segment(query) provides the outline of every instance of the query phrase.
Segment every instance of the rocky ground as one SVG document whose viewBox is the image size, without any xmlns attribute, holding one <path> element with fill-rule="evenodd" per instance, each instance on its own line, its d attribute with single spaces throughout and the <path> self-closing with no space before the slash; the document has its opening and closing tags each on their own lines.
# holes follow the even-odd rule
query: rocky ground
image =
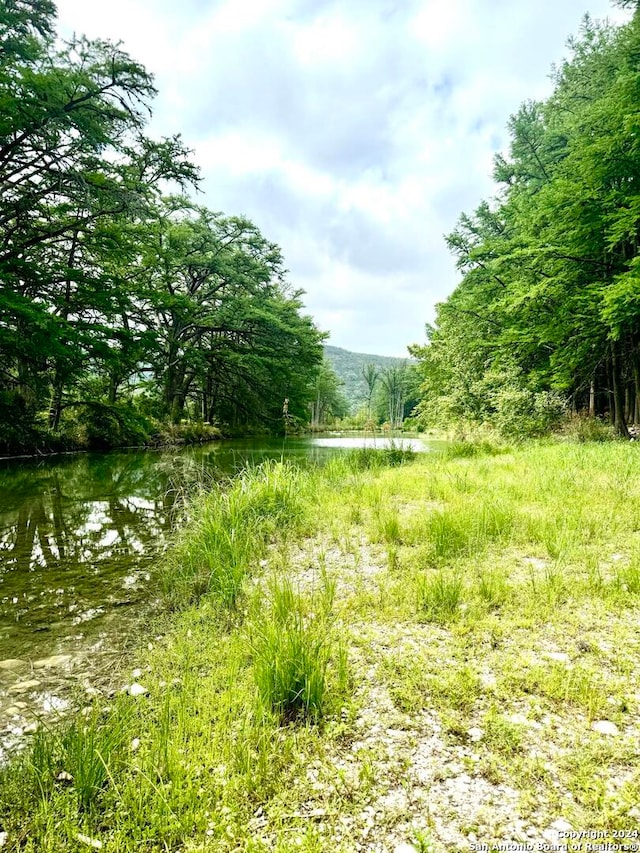
<svg viewBox="0 0 640 853">
<path fill-rule="evenodd" d="M 586 849 L 584 839 L 567 846 L 572 834 L 588 830 L 603 838 L 620 829 L 632 836 L 640 827 L 638 756 L 639 715 L 640 639 L 633 612 L 603 613 L 601 607 L 584 605 L 580 613 L 568 608 L 563 617 L 546 622 L 493 613 L 475 621 L 458 617 L 445 625 L 419 621 L 408 612 L 402 572 L 390 570 L 388 552 L 363 537 L 357 542 L 308 541 L 293 559 L 297 581 L 304 586 L 318 582 L 317 566 L 338 580 L 339 609 L 348 638 L 354 693 L 354 716 L 345 740 L 330 740 L 323 758 L 310 765 L 301 786 L 310 785 L 312 792 L 293 816 L 313 823 L 327 850 L 409 853 L 413 851 L 464 851 L 488 849 Z M 522 571 L 545 569 L 545 561 L 531 556 L 520 561 Z M 255 824 L 256 833 L 268 825 L 268 813 L 261 813 Z M 610 640 L 614 637 L 626 647 L 621 658 Z M 608 692 L 607 679 L 614 679 L 617 685 Z"/>
</svg>

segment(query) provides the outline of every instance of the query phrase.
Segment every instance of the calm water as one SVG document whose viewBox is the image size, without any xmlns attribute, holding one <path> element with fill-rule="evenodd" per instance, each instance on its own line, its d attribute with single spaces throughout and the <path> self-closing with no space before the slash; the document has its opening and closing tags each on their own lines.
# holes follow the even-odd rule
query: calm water
<svg viewBox="0 0 640 853">
<path fill-rule="evenodd" d="M 329 436 L 318 438 L 258 439 L 222 442 L 177 450 L 74 455 L 40 460 L 0 461 L 0 749 L 20 737 L 39 714 L 64 710 L 71 691 L 81 689 L 92 692 L 112 666 L 114 656 L 121 655 L 125 639 L 134 637 L 140 615 L 152 608 L 155 596 L 154 567 L 170 533 L 180 518 L 183 496 L 196 483 L 235 472 L 246 465 L 282 456 L 306 463 L 320 462 L 342 449 L 362 445 L 364 438 Z M 428 449 L 427 443 L 413 438 L 415 449 Z"/>
</svg>

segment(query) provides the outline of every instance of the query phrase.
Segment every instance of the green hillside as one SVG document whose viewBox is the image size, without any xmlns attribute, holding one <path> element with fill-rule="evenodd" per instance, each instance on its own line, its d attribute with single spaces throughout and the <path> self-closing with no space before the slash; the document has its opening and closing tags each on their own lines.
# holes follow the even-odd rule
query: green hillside
<svg viewBox="0 0 640 853">
<path fill-rule="evenodd" d="M 373 364 L 380 370 L 413 362 L 410 358 L 401 358 L 353 352 L 333 346 L 324 345 L 325 356 L 332 366 L 339 378 L 344 384 L 342 390 L 349 403 L 351 412 L 354 413 L 366 403 L 367 393 L 367 386 L 362 374 L 363 367 L 368 364 Z"/>
</svg>

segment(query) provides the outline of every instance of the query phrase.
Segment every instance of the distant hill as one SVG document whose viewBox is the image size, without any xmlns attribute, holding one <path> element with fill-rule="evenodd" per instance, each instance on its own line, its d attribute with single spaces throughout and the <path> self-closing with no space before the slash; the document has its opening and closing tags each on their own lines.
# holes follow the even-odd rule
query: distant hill
<svg viewBox="0 0 640 853">
<path fill-rule="evenodd" d="M 362 368 L 371 362 L 380 370 L 396 365 L 411 363 L 414 359 L 391 357 L 353 352 L 333 346 L 324 345 L 325 356 L 332 366 L 339 378 L 344 384 L 341 390 L 349 403 L 351 412 L 354 413 L 367 402 L 367 386 L 362 375 Z"/>
</svg>

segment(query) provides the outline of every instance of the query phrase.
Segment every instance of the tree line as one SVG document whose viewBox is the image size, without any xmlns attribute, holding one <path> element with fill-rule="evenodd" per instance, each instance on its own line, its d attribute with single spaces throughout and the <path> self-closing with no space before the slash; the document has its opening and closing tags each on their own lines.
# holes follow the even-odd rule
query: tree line
<svg viewBox="0 0 640 853">
<path fill-rule="evenodd" d="M 420 417 L 431 424 L 460 420 L 490 423 L 532 432 L 543 431 L 566 410 L 609 418 L 619 434 L 628 437 L 628 426 L 640 422 L 640 13 L 636 1 L 617 4 L 635 9 L 630 23 L 617 27 L 585 18 L 579 36 L 569 40 L 570 56 L 552 72 L 553 91 L 545 101 L 527 101 L 509 121 L 510 145 L 508 153 L 495 155 L 493 175 L 497 194 L 470 214 L 463 214 L 447 240 L 462 278 L 451 297 L 437 307 L 436 324 L 427 327 L 427 344 L 410 348 L 421 364 L 423 383 Z"/>
<path fill-rule="evenodd" d="M 199 186 L 199 173 L 179 135 L 155 141 L 144 133 L 155 91 L 150 73 L 115 44 L 78 37 L 61 44 L 55 33 L 55 4 L 49 0 L 0 0 L 0 449 L 17 449 L 66 431 L 81 418 L 96 431 L 150 417 L 177 423 L 185 418 L 236 425 L 281 425 L 283 400 L 287 397 L 289 417 L 305 420 L 322 356 L 322 335 L 302 312 L 301 292 L 288 285 L 281 250 L 244 217 L 223 215 L 194 203 L 187 194 Z"/>
</svg>

